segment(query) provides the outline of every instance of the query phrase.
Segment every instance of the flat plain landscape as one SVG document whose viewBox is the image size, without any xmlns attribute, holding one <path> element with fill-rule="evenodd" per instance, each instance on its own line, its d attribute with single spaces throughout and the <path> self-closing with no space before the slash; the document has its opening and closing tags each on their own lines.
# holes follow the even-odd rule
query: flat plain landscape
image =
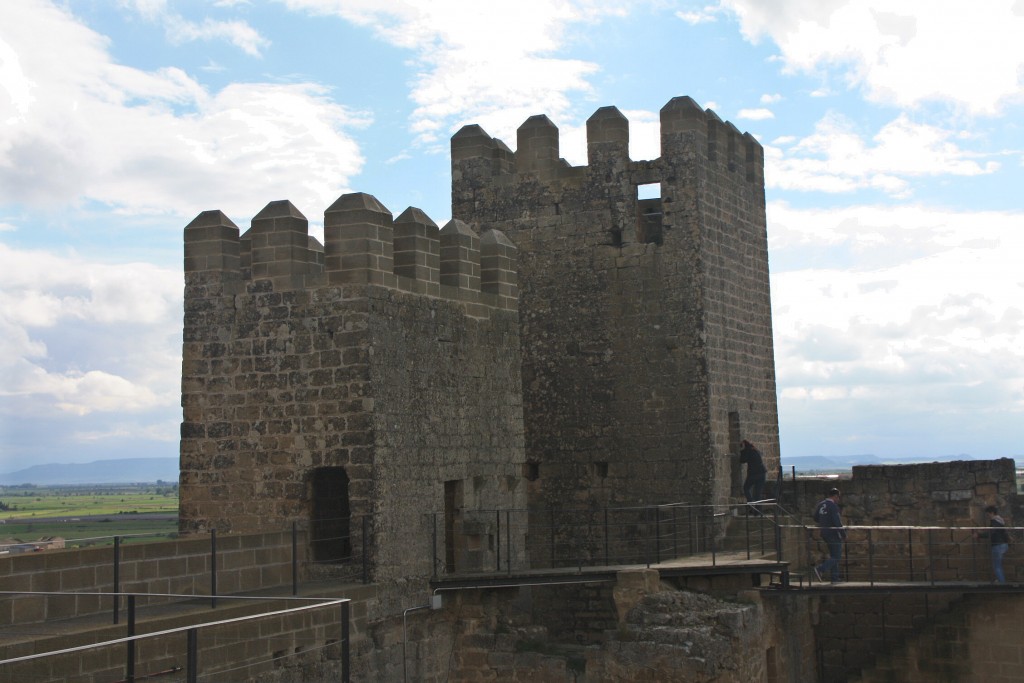
<svg viewBox="0 0 1024 683">
<path fill-rule="evenodd" d="M 35 542 L 50 537 L 64 538 L 68 546 L 109 545 L 119 536 L 123 542 L 151 541 L 175 536 L 177 532 L 178 508 L 178 492 L 176 483 L 160 483 L 154 484 L 83 485 L 77 486 L 38 486 L 28 485 L 0 487 L 0 545 Z"/>
</svg>

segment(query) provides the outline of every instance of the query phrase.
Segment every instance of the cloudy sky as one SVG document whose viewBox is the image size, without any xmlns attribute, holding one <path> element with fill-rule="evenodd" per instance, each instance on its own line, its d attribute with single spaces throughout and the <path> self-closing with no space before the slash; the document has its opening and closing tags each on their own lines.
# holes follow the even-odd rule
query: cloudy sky
<svg viewBox="0 0 1024 683">
<path fill-rule="evenodd" d="M 450 216 L 448 137 L 466 123 L 478 123 L 514 148 L 516 128 L 531 114 L 546 113 L 561 129 L 561 153 L 573 164 L 585 164 L 584 122 L 599 106 L 616 105 L 630 120 L 633 159 L 657 157 L 658 111 L 672 96 L 687 95 L 757 137 L 764 146 L 782 456 L 872 454 L 891 457 L 959 454 L 993 458 L 1024 452 L 1024 0 L 721 0 L 716 4 L 666 0 L 307 0 L 191 2 L 171 0 L 6 0 L 0 3 L 0 472 L 37 463 L 177 455 L 182 304 L 182 228 L 202 210 L 221 209 L 242 227 L 269 201 L 288 198 L 315 224 L 333 199 L 350 190 L 372 193 L 395 214 L 416 205 L 442 225 Z"/>
</svg>

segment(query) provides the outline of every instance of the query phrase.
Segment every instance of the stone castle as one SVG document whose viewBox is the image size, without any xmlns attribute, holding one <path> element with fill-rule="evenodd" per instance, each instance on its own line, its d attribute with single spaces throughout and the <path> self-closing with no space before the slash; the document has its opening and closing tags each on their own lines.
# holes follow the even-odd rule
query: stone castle
<svg viewBox="0 0 1024 683">
<path fill-rule="evenodd" d="M 340 577 L 361 562 L 363 581 L 354 619 L 357 680 L 398 680 L 411 662 L 415 680 L 641 681 L 668 680 L 713 682 L 847 680 L 891 648 L 893 628 L 903 629 L 912 649 L 940 641 L 946 649 L 931 656 L 953 681 L 1004 665 L 986 643 L 1019 613 L 1019 598 L 941 593 L 831 597 L 750 591 L 775 564 L 683 575 L 652 567 L 643 525 L 678 503 L 715 511 L 742 499 L 737 458 L 741 438 L 757 443 L 772 474 L 779 469 L 779 443 L 761 145 L 686 96 L 661 109 L 661 156 L 652 160 L 629 159 L 629 123 L 615 107 L 600 108 L 587 122 L 588 165 L 574 167 L 559 156 L 559 131 L 545 115 L 529 118 L 518 130 L 515 151 L 472 124 L 451 138 L 452 220 L 442 227 L 412 206 L 396 218 L 370 194 L 345 194 L 324 211 L 324 244 L 309 236 L 307 218 L 288 201 L 270 202 L 244 233 L 220 211 L 205 211 L 186 227 L 180 498 L 180 527 L 186 535 L 212 530 L 274 538 L 289 527 L 301 530 L 304 578 Z M 984 503 L 1018 506 L 1012 460 L 863 473 L 847 484 L 849 509 L 862 524 L 902 524 L 913 510 L 915 523 L 970 527 Z M 558 567 L 554 551 L 568 548 L 569 564 L 608 565 L 609 537 L 592 520 L 622 509 L 641 511 L 614 542 L 616 557 L 641 558 L 614 578 L 554 587 L 508 578 L 515 570 Z M 897 545 L 934 580 L 978 577 L 977 547 L 958 540 L 933 563 L 931 531 Z M 797 519 L 785 528 L 759 527 L 760 538 L 777 533 L 789 564 L 808 573 L 816 553 Z M 455 607 L 422 617 L 408 634 L 405 615 L 437 591 L 452 591 Z M 962 598 L 960 638 L 926 632 L 935 615 Z M 749 523 L 718 515 L 702 540 L 726 538 L 731 525 L 750 539 Z M 936 680 L 933 669 L 896 662 L 901 681 Z M 790 502 L 797 512 L 815 504 L 820 482 L 808 482 Z M 570 649 L 555 658 L 523 654 L 547 638 Z M 875 562 L 870 529 L 853 564 L 861 573 Z M 500 573 L 498 584 L 446 584 L 443 577 L 481 576 Z M 239 586 L 264 581 L 265 571 L 239 565 Z M 586 648 L 585 673 L 572 667 L 577 647 Z M 743 596 L 744 608 L 700 594 Z"/>
<path fill-rule="evenodd" d="M 452 138 L 452 220 L 441 228 L 416 207 L 396 217 L 367 193 L 342 195 L 324 214 L 324 244 L 310 237 L 304 215 L 288 201 L 271 201 L 243 234 L 221 211 L 203 212 L 186 227 L 179 538 L 114 548 L 92 547 L 1 557 L 0 678 L 7 680 L 128 680 L 120 599 L 139 600 L 141 632 L 157 635 L 188 629 L 193 635 L 138 640 L 140 676 L 200 667 L 219 679 L 276 683 L 339 680 L 766 683 L 1019 680 L 1023 561 L 1008 558 L 1009 587 L 987 585 L 986 546 L 971 535 L 984 505 L 996 503 L 1011 521 L 1022 517 L 1013 459 L 856 468 L 844 483 L 848 591 L 804 582 L 823 550 L 800 516 L 821 498 L 821 480 L 770 481 L 768 494 L 795 514 L 784 519 L 738 514 L 741 476 L 735 454 L 743 437 L 759 445 L 773 474 L 779 457 L 761 146 L 686 97 L 671 100 L 661 111 L 661 157 L 631 161 L 628 122 L 615 108 L 600 108 L 587 123 L 588 165 L 574 168 L 559 157 L 558 131 L 545 116 L 532 117 L 519 128 L 516 152 L 473 125 Z M 285 615 L 272 609 L 290 586 L 293 599 L 346 600 L 340 620 L 334 607 Z M 89 657 L 66 648 L 104 641 Z"/>
<path fill-rule="evenodd" d="M 756 140 L 685 97 L 672 99 L 661 111 L 661 156 L 654 160 L 630 160 L 628 120 L 614 107 L 601 108 L 587 121 L 588 165 L 574 168 L 559 157 L 559 132 L 546 116 L 531 117 L 519 128 L 516 152 L 473 125 L 452 137 L 452 220 L 441 229 L 419 209 L 409 208 L 396 218 L 369 194 L 345 194 L 324 212 L 324 245 L 308 235 L 307 219 L 287 200 L 268 203 L 244 234 L 219 210 L 202 213 L 185 230 L 186 282 L 182 392 L 181 521 L 183 530 L 254 531 L 305 520 L 325 538 L 346 534 L 327 520 L 372 515 L 374 527 L 373 567 L 376 578 L 428 574 L 431 554 L 423 543 L 423 514 L 469 508 L 518 509 L 551 506 L 618 506 L 675 502 L 721 504 L 738 494 L 738 474 L 730 457 L 743 437 L 759 444 L 771 468 L 778 463 L 778 434 L 768 269 L 762 149 Z M 448 546 L 448 560 L 487 562 L 486 552 Z M 659 187 L 658 198 L 639 198 L 643 186 Z M 353 548 L 323 548 L 323 553 L 350 553 Z"/>
</svg>

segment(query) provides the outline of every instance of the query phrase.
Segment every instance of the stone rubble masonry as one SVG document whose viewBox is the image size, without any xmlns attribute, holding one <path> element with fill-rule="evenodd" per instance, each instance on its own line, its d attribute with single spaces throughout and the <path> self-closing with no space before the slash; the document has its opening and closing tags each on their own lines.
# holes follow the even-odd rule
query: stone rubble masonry
<svg viewBox="0 0 1024 683">
<path fill-rule="evenodd" d="M 600 108 L 588 122 L 588 166 L 572 167 L 558 157 L 558 130 L 546 116 L 531 117 L 520 127 L 516 153 L 475 126 L 466 126 L 452 138 L 452 220 L 441 229 L 413 206 L 396 218 L 370 194 L 344 194 L 324 212 L 324 245 L 309 235 L 307 218 L 287 200 L 269 202 L 244 234 L 220 211 L 202 212 L 185 230 L 186 283 L 182 387 L 181 530 L 270 531 L 313 517 L 312 479 L 320 468 L 343 468 L 352 520 L 371 517 L 374 571 L 429 576 L 456 520 L 426 516 L 447 509 L 602 506 L 671 502 L 722 503 L 739 493 L 733 458 L 742 437 L 758 443 L 770 468 L 778 462 L 778 434 L 768 272 L 762 149 L 754 138 L 681 96 L 662 108 L 661 157 L 647 162 L 629 159 L 629 123 L 615 107 Z M 490 565 L 497 530 L 483 525 L 455 553 L 462 564 Z M 660 185 L 659 198 L 640 198 L 640 185 Z M 353 551 L 363 540 L 353 532 Z"/>
<path fill-rule="evenodd" d="M 143 543 L 126 543 L 120 547 L 118 562 L 118 584 L 114 583 L 115 572 L 111 548 L 99 546 L 0 556 L 0 576 L 4 577 L 4 590 L 31 593 L 55 592 L 55 595 L 22 595 L 0 603 L 0 627 L 5 629 L 75 616 L 110 614 L 111 600 L 97 593 L 120 591 L 131 593 L 150 594 L 145 601 L 146 606 L 175 601 L 169 595 L 204 595 L 210 590 L 212 551 L 210 538 L 195 535 L 170 541 Z M 252 536 L 226 535 L 217 539 L 217 586 L 222 594 L 256 591 L 291 583 L 291 538 L 290 533 L 267 533 Z"/>
<path fill-rule="evenodd" d="M 532 506 L 632 505 L 669 502 L 722 503 L 741 494 L 729 454 L 738 452 L 740 438 L 748 438 L 760 447 L 772 472 L 778 464 L 778 427 L 768 270 L 762 149 L 756 140 L 685 97 L 671 100 L 661 111 L 661 157 L 651 161 L 629 159 L 629 121 L 614 107 L 600 108 L 587 122 L 588 165 L 575 168 L 559 157 L 559 131 L 546 116 L 531 117 L 518 129 L 516 152 L 475 125 L 465 126 L 452 139 L 452 210 L 454 218 L 500 230 L 518 245 L 526 455 L 535 476 L 529 487 Z M 658 198 L 639 198 L 639 186 L 659 185 Z"/>
<path fill-rule="evenodd" d="M 987 526 L 984 507 L 995 504 L 1009 525 L 1019 515 L 1015 462 L 1011 457 L 989 460 L 970 460 L 911 464 L 854 466 L 850 477 L 823 479 L 799 477 L 784 479 L 778 489 L 778 482 L 770 479 L 766 494 L 776 497 L 795 513 L 809 517 L 815 505 L 824 498 L 828 489 L 835 486 L 843 492 L 840 503 L 844 523 L 849 525 L 904 526 Z"/>
<path fill-rule="evenodd" d="M 765 495 L 778 497 L 783 507 L 795 513 L 808 527 L 807 554 L 788 554 L 795 569 L 809 574 L 811 565 L 819 562 L 827 551 L 816 530 L 810 515 L 829 487 L 836 486 L 843 492 L 840 503 L 844 525 L 875 527 L 869 539 L 867 529 L 850 529 L 845 547 L 844 570 L 849 569 L 849 580 L 908 580 L 912 571 L 917 579 L 985 581 L 991 579 L 988 540 L 972 538 L 971 528 L 988 527 L 984 507 L 995 504 L 1009 526 L 1020 526 L 1024 515 L 1017 492 L 1015 461 L 1010 458 L 897 465 L 855 466 L 850 477 L 828 480 L 805 478 L 784 480 L 779 490 L 776 481 L 770 482 Z M 1024 561 L 1010 553 L 1004 563 L 1007 579 L 1013 583 L 1024 577 Z"/>
<path fill-rule="evenodd" d="M 634 161 L 629 158 L 629 123 L 615 107 L 600 108 L 588 122 L 588 165 L 574 168 L 559 158 L 559 131 L 545 115 L 530 118 L 519 128 L 516 152 L 472 125 L 452 138 L 452 220 L 442 228 L 414 206 L 395 217 L 370 194 L 345 194 L 324 211 L 324 244 L 309 236 L 307 218 L 289 201 L 270 202 L 243 232 L 220 211 L 203 212 L 185 228 L 185 303 L 182 387 L 180 514 L 182 532 L 281 532 L 293 524 L 316 533 L 318 475 L 344 473 L 343 512 L 351 515 L 352 558 L 363 556 L 359 520 L 367 519 L 370 572 L 380 591 L 369 618 L 374 648 L 357 656 L 372 669 L 393 674 L 402 610 L 419 602 L 438 563 L 455 562 L 457 569 L 485 569 L 511 554 L 521 563 L 526 539 L 544 538 L 543 529 L 517 530 L 514 537 L 465 511 L 646 505 L 666 502 L 723 503 L 740 494 L 734 455 L 743 437 L 757 444 L 773 471 L 779 458 L 763 173 L 763 150 L 754 138 L 681 96 L 661 110 L 661 157 Z M 616 623 L 611 602 L 586 589 L 570 595 L 594 620 L 565 626 L 584 643 Z M 412 659 L 441 674 L 448 662 L 422 653 L 451 650 L 451 641 L 426 635 Z M 523 666 L 538 671 L 553 664 L 545 655 Z"/>
<path fill-rule="evenodd" d="M 992 683 L 1008 683 L 1021 680 L 1020 670 L 1024 660 L 1024 645 L 1019 637 L 1023 623 L 1022 597 L 1014 592 L 1001 595 L 958 595 L 947 611 L 940 611 L 946 606 L 936 605 L 936 595 L 928 596 L 933 602 L 929 605 L 921 604 L 924 599 L 918 598 L 914 610 L 907 615 L 923 626 L 905 641 L 901 641 L 893 627 L 887 626 L 889 645 L 879 639 L 877 625 L 875 636 L 864 644 L 878 660 L 871 666 L 860 673 L 852 666 L 843 667 L 842 655 L 849 655 L 848 651 L 833 653 L 827 659 L 833 664 L 825 673 L 836 680 L 848 680 L 852 683 L 883 683 L 897 680 L 903 683 L 931 683 L 935 681 L 984 681 Z M 895 603 L 888 601 L 888 620 L 890 624 L 911 606 L 911 601 L 905 596 Z M 866 618 L 877 622 L 877 614 Z M 840 606 L 845 611 L 853 605 Z"/>
<path fill-rule="evenodd" d="M 881 656 L 948 612 L 950 605 L 960 598 L 960 593 L 936 592 L 925 595 L 902 593 L 879 595 L 838 595 L 821 598 L 819 622 L 816 626 L 817 645 L 820 649 L 822 674 L 825 680 L 845 680 L 863 670 L 871 670 Z"/>
<path fill-rule="evenodd" d="M 396 219 L 370 194 L 346 194 L 324 212 L 325 247 L 308 235 L 308 220 L 288 201 L 270 202 L 244 234 L 220 211 L 205 211 L 185 228 L 185 304 L 182 391 L 180 522 L 183 533 L 213 528 L 226 532 L 280 531 L 309 522 L 313 513 L 311 478 L 320 467 L 345 468 L 354 557 L 361 555 L 360 519 L 371 518 L 371 561 L 376 578 L 432 575 L 434 512 L 444 510 L 445 482 L 461 481 L 459 507 L 525 508 L 525 486 L 519 485 L 524 461 L 515 247 L 506 236 L 487 230 L 481 238 L 466 224 L 454 220 L 440 230 L 421 210 L 409 208 Z M 484 540 L 474 560 L 483 561 L 489 550 Z"/>
</svg>

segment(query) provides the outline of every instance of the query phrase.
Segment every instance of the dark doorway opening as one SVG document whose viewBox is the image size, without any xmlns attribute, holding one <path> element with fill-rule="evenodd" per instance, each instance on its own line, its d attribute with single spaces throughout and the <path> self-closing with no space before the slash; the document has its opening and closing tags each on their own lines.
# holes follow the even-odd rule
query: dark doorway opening
<svg viewBox="0 0 1024 683">
<path fill-rule="evenodd" d="M 456 571 L 457 559 L 464 547 L 464 540 L 462 536 L 462 525 L 460 517 L 460 513 L 463 502 L 463 482 L 458 479 L 444 482 L 445 554 L 445 566 L 446 572 L 451 573 Z"/>
<path fill-rule="evenodd" d="M 350 559 L 352 554 L 351 534 L 350 530 L 349 479 L 343 467 L 326 467 L 314 470 L 311 477 L 312 493 L 311 548 L 314 561 L 321 562 L 340 562 Z"/>
</svg>

